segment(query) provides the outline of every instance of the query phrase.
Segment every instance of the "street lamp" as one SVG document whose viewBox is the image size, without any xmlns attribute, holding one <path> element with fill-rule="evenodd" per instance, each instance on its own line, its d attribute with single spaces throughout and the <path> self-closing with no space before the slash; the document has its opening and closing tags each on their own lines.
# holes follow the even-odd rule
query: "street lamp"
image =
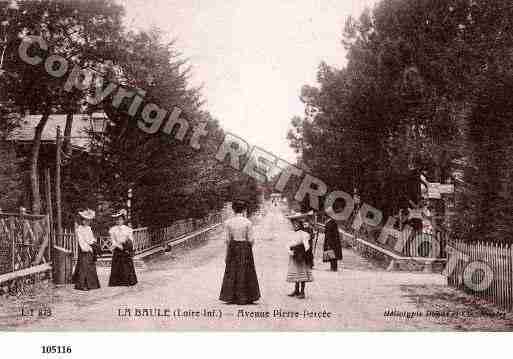
<svg viewBox="0 0 513 359">
<path fill-rule="evenodd" d="M 105 146 L 105 140 L 106 142 L 105 133 L 109 125 L 109 121 L 104 114 L 91 114 L 88 119 L 89 121 L 88 137 L 91 141 L 91 146 L 90 150 L 92 154 L 99 155 L 103 154 Z M 97 141 L 101 141 L 102 146 L 97 146 L 93 146 L 93 144 L 99 142 Z"/>
</svg>

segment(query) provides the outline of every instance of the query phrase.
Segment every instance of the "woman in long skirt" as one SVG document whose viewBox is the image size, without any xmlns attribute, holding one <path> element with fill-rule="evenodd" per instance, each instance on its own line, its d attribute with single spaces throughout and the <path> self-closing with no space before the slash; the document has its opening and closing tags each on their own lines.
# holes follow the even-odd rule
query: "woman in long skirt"
<svg viewBox="0 0 513 359">
<path fill-rule="evenodd" d="M 304 215 L 293 215 L 288 217 L 294 226 L 295 231 L 292 236 L 288 246 L 289 254 L 289 261 L 286 281 L 295 284 L 294 291 L 288 295 L 291 297 L 296 297 L 300 299 L 305 299 L 305 287 L 307 282 L 313 282 L 313 277 L 311 269 L 313 264 L 308 254 L 311 250 L 310 239 L 310 235 L 303 222 L 304 218 Z"/>
<path fill-rule="evenodd" d="M 116 220 L 116 225 L 112 227 L 109 231 L 112 243 L 112 248 L 113 254 L 112 258 L 111 271 L 109 282 L 109 286 L 132 286 L 137 284 L 137 278 L 132 258 L 134 253 L 133 244 L 133 232 L 131 228 L 125 225 L 126 211 L 123 210 L 111 216 Z"/>
<path fill-rule="evenodd" d="M 243 305 L 251 304 L 260 298 L 260 291 L 254 261 L 253 252 L 252 250 L 254 242 L 252 235 L 252 223 L 242 215 L 244 208 L 244 204 L 240 202 L 235 202 L 231 205 L 235 213 L 234 217 L 227 220 L 225 224 L 227 235 L 226 243 L 227 247 L 225 271 L 220 295 L 219 299 L 227 303 Z"/>
<path fill-rule="evenodd" d="M 78 243 L 78 259 L 72 279 L 75 285 L 75 289 L 80 290 L 90 290 L 100 288 L 100 284 L 98 278 L 96 268 L 96 253 L 97 243 L 90 226 L 91 221 L 95 218 L 95 212 L 91 210 L 87 210 L 79 212 L 79 224 L 76 225 L 75 232 Z"/>
</svg>

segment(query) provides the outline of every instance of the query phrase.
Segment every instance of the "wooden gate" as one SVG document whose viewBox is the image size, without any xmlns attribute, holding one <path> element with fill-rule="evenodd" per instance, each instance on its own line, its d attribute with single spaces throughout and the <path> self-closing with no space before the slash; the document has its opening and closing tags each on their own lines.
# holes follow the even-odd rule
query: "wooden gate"
<svg viewBox="0 0 513 359">
<path fill-rule="evenodd" d="M 50 263 L 51 259 L 50 242 L 51 242 L 50 227 L 50 222 L 47 215 L 34 215 L 7 213 L 0 213 L 0 275 L 24 270 L 41 264 Z"/>
</svg>

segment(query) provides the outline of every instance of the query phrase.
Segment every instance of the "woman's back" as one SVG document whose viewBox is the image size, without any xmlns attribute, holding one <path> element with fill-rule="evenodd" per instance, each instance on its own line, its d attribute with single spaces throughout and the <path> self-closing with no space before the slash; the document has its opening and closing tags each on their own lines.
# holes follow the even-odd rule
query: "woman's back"
<svg viewBox="0 0 513 359">
<path fill-rule="evenodd" d="M 251 229 L 252 223 L 246 218 L 241 215 L 237 215 L 225 221 L 225 226 L 227 230 L 230 239 L 236 241 L 247 241 L 245 240 L 252 241 L 251 234 Z"/>
</svg>

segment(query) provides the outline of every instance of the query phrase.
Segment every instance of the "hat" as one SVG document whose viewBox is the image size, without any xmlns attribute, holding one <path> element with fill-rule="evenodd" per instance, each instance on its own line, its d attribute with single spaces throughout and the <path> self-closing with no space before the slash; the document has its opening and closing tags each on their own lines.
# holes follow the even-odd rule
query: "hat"
<svg viewBox="0 0 513 359">
<path fill-rule="evenodd" d="M 292 221 L 295 220 L 305 219 L 306 218 L 313 215 L 314 214 L 313 211 L 311 211 L 307 213 L 296 213 L 286 216 L 286 218 Z"/>
<path fill-rule="evenodd" d="M 126 218 L 127 214 L 127 211 L 124 209 L 122 209 L 116 213 L 112 214 L 111 217 L 116 218 L 121 216 L 125 216 Z"/>
<path fill-rule="evenodd" d="M 83 218 L 89 220 L 91 220 L 95 218 L 95 211 L 94 211 L 90 209 L 85 209 L 87 210 L 79 211 L 78 214 Z"/>
</svg>

